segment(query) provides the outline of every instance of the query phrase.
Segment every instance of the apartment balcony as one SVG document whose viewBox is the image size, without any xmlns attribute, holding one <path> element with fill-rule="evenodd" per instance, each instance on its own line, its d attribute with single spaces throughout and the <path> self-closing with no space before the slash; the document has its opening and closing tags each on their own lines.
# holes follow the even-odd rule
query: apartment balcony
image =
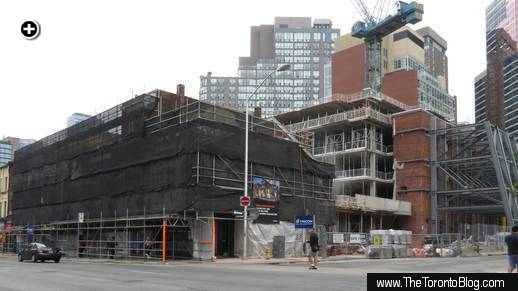
<svg viewBox="0 0 518 291">
<path fill-rule="evenodd" d="M 389 213 L 397 215 L 411 216 L 411 203 L 406 201 L 376 197 L 368 196 L 367 195 L 355 194 L 354 196 L 348 195 L 336 195 L 335 204 L 337 209 L 350 210 L 359 210 L 367 212 L 378 212 Z"/>
<path fill-rule="evenodd" d="M 359 168 L 355 169 L 351 169 L 347 170 L 335 171 L 335 179 L 344 180 L 370 179 L 382 180 L 385 181 L 392 182 L 393 178 L 393 172 L 376 171 L 375 177 L 372 177 L 371 173 L 371 169 L 367 168 Z"/>
<path fill-rule="evenodd" d="M 355 151 L 361 149 L 367 149 L 367 140 L 358 140 L 356 141 L 352 141 L 340 143 L 332 143 L 322 147 L 317 147 L 313 148 L 312 154 L 315 156 L 319 156 L 324 155 L 345 153 Z M 374 148 L 377 151 L 388 155 L 392 153 L 392 147 L 384 145 L 380 143 L 376 143 Z"/>
<path fill-rule="evenodd" d="M 393 172 L 388 172 L 376 171 L 376 178 L 384 180 L 392 180 L 393 178 Z"/>
<path fill-rule="evenodd" d="M 365 178 L 369 178 L 370 174 L 370 169 L 366 168 L 358 168 L 356 169 L 351 169 L 347 170 L 335 171 L 335 179 L 358 178 L 361 177 Z"/>
<path fill-rule="evenodd" d="M 370 118 L 384 124 L 389 125 L 390 121 L 388 116 L 380 112 L 369 107 L 364 107 L 351 110 L 312 119 L 310 119 L 300 122 L 286 125 L 284 126 L 292 132 L 296 132 L 308 130 L 312 130 L 330 125 L 334 123 L 347 122 L 351 122 Z"/>
</svg>

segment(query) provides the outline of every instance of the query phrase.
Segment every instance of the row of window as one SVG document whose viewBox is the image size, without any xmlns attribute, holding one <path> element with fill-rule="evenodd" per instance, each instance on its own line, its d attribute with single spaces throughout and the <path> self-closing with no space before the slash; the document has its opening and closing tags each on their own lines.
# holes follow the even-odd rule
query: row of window
<svg viewBox="0 0 518 291">
<path fill-rule="evenodd" d="M 328 42 L 334 42 L 338 36 L 338 32 L 329 32 L 325 33 L 317 32 L 312 33 L 308 32 L 275 32 L 275 41 L 280 41 L 303 42 L 319 41 Z"/>
</svg>

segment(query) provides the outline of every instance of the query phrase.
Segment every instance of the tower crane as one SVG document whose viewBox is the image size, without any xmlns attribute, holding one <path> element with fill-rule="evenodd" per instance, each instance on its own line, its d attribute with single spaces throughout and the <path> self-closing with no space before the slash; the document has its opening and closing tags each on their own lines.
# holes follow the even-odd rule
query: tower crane
<svg viewBox="0 0 518 291">
<path fill-rule="evenodd" d="M 399 0 L 396 4 L 398 8 L 396 14 L 387 16 L 388 10 L 387 0 L 377 0 L 373 10 L 369 10 L 364 0 L 352 0 L 352 4 L 363 19 L 363 21 L 359 21 L 354 24 L 352 28 L 352 36 L 358 38 L 363 38 L 365 45 L 365 87 L 369 87 L 377 92 L 381 91 L 381 79 L 382 75 L 381 64 L 381 50 L 382 38 L 391 33 L 408 24 L 414 24 L 422 20 L 423 10 L 423 5 L 416 2 L 407 3 Z"/>
</svg>

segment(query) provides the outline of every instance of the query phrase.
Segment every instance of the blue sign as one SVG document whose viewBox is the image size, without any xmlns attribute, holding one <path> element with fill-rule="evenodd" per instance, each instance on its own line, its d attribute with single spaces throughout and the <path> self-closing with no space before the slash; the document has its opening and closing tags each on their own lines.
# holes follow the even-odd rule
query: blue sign
<svg viewBox="0 0 518 291">
<path fill-rule="evenodd" d="M 309 229 L 314 228 L 314 226 L 315 220 L 314 215 L 300 215 L 295 217 L 295 228 L 298 229 Z"/>
<path fill-rule="evenodd" d="M 28 225 L 27 228 L 26 232 L 27 230 L 27 235 L 33 235 L 33 230 L 32 225 Z"/>
</svg>

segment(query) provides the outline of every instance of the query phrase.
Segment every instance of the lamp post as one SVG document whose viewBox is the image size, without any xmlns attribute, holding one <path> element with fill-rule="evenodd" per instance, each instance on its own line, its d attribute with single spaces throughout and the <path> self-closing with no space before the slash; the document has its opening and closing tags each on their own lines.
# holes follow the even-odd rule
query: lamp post
<svg viewBox="0 0 518 291">
<path fill-rule="evenodd" d="M 248 198 L 248 139 L 249 125 L 248 103 L 251 97 L 256 94 L 258 90 L 266 81 L 268 79 L 275 73 L 289 70 L 290 66 L 289 64 L 281 64 L 274 70 L 267 75 L 255 89 L 253 93 L 248 96 L 245 101 L 245 168 L 244 191 L 244 196 Z M 247 245 L 248 229 L 247 231 L 248 225 L 248 215 L 247 211 L 248 205 L 244 206 L 244 223 L 243 246 L 243 254 L 242 258 L 245 259 L 247 258 Z"/>
</svg>

